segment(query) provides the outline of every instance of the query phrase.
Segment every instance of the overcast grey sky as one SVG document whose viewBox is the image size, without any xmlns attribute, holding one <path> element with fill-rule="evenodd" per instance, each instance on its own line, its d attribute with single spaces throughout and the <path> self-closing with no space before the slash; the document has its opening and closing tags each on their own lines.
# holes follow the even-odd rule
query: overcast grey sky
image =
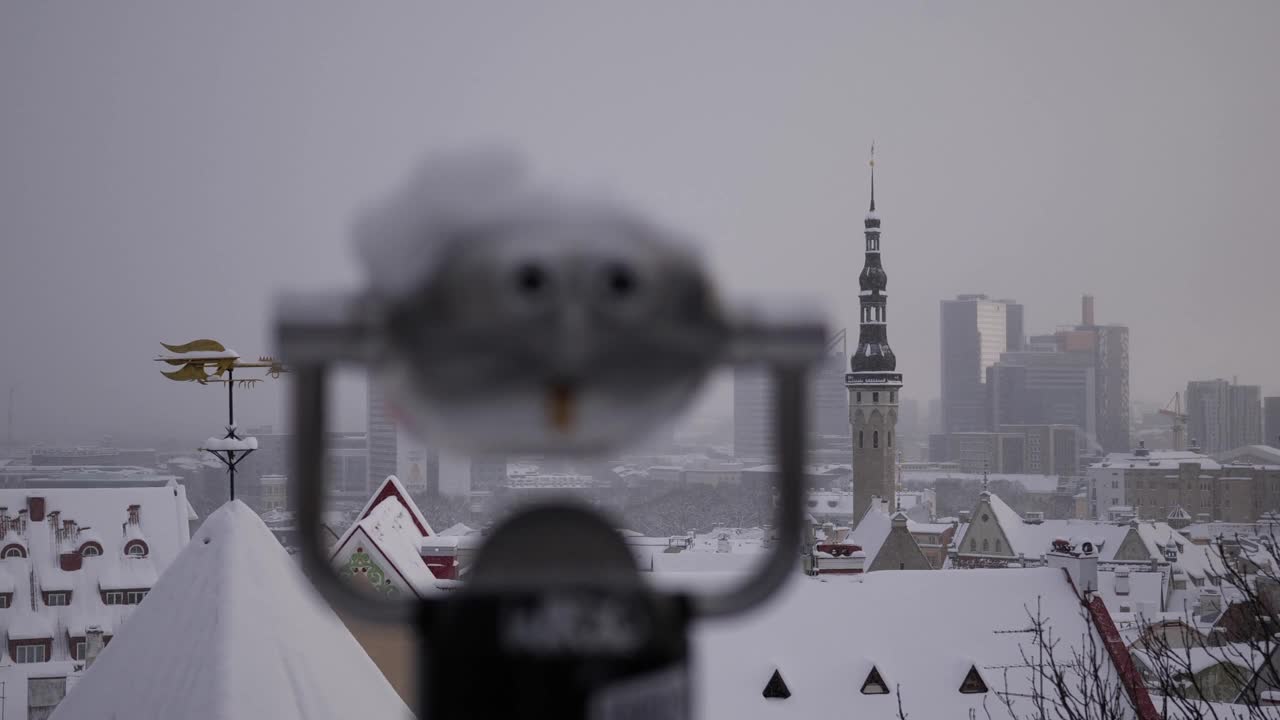
<svg viewBox="0 0 1280 720">
<path fill-rule="evenodd" d="M 124 425 L 202 438 L 217 428 L 221 397 L 215 390 L 164 381 L 151 359 L 159 344 L 212 336 L 247 354 L 268 351 L 270 298 L 278 288 L 350 285 L 359 279 L 345 235 L 353 213 L 393 186 L 422 152 L 496 140 L 519 146 L 548 175 L 604 186 L 699 236 L 731 292 L 812 294 L 854 332 L 867 189 L 866 149 L 874 137 L 891 313 L 890 335 L 911 395 L 925 402 L 938 393 L 938 301 L 959 292 L 984 292 L 1025 302 L 1030 332 L 1077 321 L 1081 292 L 1096 294 L 1099 321 L 1130 324 L 1133 398 L 1164 401 L 1193 377 L 1233 376 L 1278 392 L 1275 281 L 1280 262 L 1280 81 L 1280 4 L 1274 3 L 528 3 L 11 3 L 0 4 L 0 387 L 17 386 L 18 437 L 76 439 Z M 281 394 L 275 389 L 245 393 L 245 422 L 274 421 Z M 342 404 L 345 425 L 363 426 L 359 393 L 346 392 Z"/>
</svg>

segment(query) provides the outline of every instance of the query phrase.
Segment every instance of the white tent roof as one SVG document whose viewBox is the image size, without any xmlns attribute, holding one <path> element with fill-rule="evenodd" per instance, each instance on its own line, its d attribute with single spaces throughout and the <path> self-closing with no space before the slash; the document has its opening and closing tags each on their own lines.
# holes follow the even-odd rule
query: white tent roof
<svg viewBox="0 0 1280 720">
<path fill-rule="evenodd" d="M 230 502 L 210 516 L 113 640 L 58 707 L 52 718 L 185 718 L 189 720 L 260 717 L 284 720 L 348 720 L 353 717 L 408 718 L 408 709 L 349 632 L 317 594 L 258 516 L 240 501 Z"/>
</svg>

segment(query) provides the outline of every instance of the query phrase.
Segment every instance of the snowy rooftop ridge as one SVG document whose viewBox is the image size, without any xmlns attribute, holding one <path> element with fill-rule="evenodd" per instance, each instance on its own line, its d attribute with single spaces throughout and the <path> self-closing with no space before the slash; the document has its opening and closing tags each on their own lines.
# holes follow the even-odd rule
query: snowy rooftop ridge
<svg viewBox="0 0 1280 720">
<path fill-rule="evenodd" d="M 367 655 L 315 591 L 257 515 L 240 501 L 229 502 L 209 517 L 118 635 L 69 693 L 51 717 L 61 720 L 92 717 L 219 719 L 233 717 L 270 717 L 285 720 L 348 720 L 353 717 L 405 718 L 409 711 Z"/>
</svg>

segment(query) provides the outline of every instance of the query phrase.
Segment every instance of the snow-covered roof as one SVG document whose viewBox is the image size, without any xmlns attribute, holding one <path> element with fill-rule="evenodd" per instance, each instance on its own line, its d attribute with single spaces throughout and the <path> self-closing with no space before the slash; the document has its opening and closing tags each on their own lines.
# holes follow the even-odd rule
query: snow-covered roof
<svg viewBox="0 0 1280 720">
<path fill-rule="evenodd" d="M 1198 463 L 1202 470 L 1218 470 L 1222 466 L 1211 457 L 1187 450 L 1172 450 L 1155 449 L 1141 451 L 1145 454 L 1136 454 L 1132 451 L 1107 454 L 1104 459 L 1089 466 L 1090 469 L 1098 470 L 1111 469 L 1117 470 L 1134 469 L 1148 469 L 1175 470 L 1183 463 Z"/>
<path fill-rule="evenodd" d="M 902 474 L 903 483 L 933 483 L 940 479 L 957 480 L 967 484 L 980 484 L 983 479 L 983 473 L 968 473 L 943 468 L 939 469 L 903 469 Z M 1020 483 L 1028 492 L 1049 493 L 1056 491 L 1062 482 L 1061 476 L 1017 473 L 991 473 L 987 476 L 990 481 L 1004 481 Z"/>
<path fill-rule="evenodd" d="M 395 576 L 386 578 L 398 590 L 422 595 L 433 591 L 437 580 L 423 560 L 419 550 L 424 537 L 436 537 L 429 524 L 396 476 L 388 476 L 352 524 L 333 546 L 332 561 L 339 565 L 348 562 L 354 553 L 363 553 L 371 556 L 380 555 Z M 381 570 L 381 561 L 375 560 Z"/>
<path fill-rule="evenodd" d="M 765 609 L 742 617 L 696 625 L 694 643 L 697 716 L 711 718 L 897 718 L 897 698 L 892 690 L 901 687 L 902 708 L 909 718 L 967 717 L 972 709 L 979 717 L 1008 718 L 1010 714 L 997 694 L 1005 690 L 1025 694 L 1032 687 L 1022 651 L 1032 654 L 1032 636 L 1024 632 L 1039 603 L 1043 616 L 1049 620 L 1061 659 L 1069 663 L 1072 651 L 1089 652 L 1082 639 L 1094 631 L 1082 615 L 1079 601 L 1062 570 L 1046 568 L 1015 570 L 888 571 L 826 579 L 796 577 Z M 965 695 L 958 691 L 971 667 L 977 667 L 991 692 Z M 791 693 L 786 699 L 766 699 L 761 692 L 775 671 L 779 672 Z M 860 688 L 874 666 L 892 692 L 882 695 L 863 694 Z M 1027 697 L 1010 696 L 1018 717 L 1035 715 Z M 1114 670 L 1104 654 L 1102 664 L 1114 682 Z M 939 612 L 938 601 L 945 598 L 946 612 Z M 1106 652 L 1095 634 L 1097 653 Z"/>
<path fill-rule="evenodd" d="M 1008 539 L 1010 550 L 1007 554 L 1014 557 L 1021 555 L 1031 558 L 1037 558 L 1051 550 L 1053 541 L 1060 538 L 1070 540 L 1074 545 L 1088 539 L 1098 548 L 1099 558 L 1103 562 L 1112 559 L 1128 531 L 1128 526 L 1089 520 L 1067 519 L 1046 520 L 1028 523 L 995 493 L 984 493 L 980 499 L 979 510 L 983 499 L 988 501 L 992 512 Z M 969 551 L 963 544 L 970 524 L 960 524 L 955 534 L 955 546 L 962 554 Z"/>
<path fill-rule="evenodd" d="M 74 686 L 52 716 L 57 720 L 93 717 L 179 717 L 193 720 L 268 716 L 285 720 L 347 720 L 353 717 L 408 718 L 408 709 L 364 651 L 315 591 L 258 516 L 240 501 L 232 501 L 210 516 L 133 617 Z"/>
<path fill-rule="evenodd" d="M 136 583 L 119 589 L 144 590 L 152 587 L 158 574 L 170 564 L 189 540 L 189 506 L 184 488 L 178 485 L 103 488 L 33 488 L 0 490 L 0 506 L 8 509 L 10 528 L 0 545 L 17 544 L 26 547 L 29 556 L 0 559 L 0 585 L 15 593 L 10 610 L 0 610 L 0 629 L 11 641 L 30 637 L 33 618 L 50 629 L 42 637 L 52 637 L 51 656 L 47 662 L 13 665 L 5 648 L 0 663 L 0 678 L 11 690 L 4 700 L 6 717 L 25 717 L 26 703 L 26 676 L 55 677 L 70 670 L 71 652 L 67 635 L 80 636 L 87 625 L 98 625 L 111 634 L 135 610 L 137 598 L 118 597 L 120 604 L 107 605 L 101 592 L 112 588 L 112 577 L 128 577 Z M 102 545 L 102 555 L 80 557 L 81 568 L 76 570 L 61 570 L 60 554 L 78 550 L 90 541 Z M 44 498 L 45 520 L 27 521 L 24 529 L 16 518 L 18 510 L 29 508 L 29 498 Z M 129 537 L 146 535 L 149 551 L 146 558 L 126 557 L 122 550 Z M 41 592 L 70 592 L 68 606 L 46 606 Z M 129 507 L 138 505 L 138 526 L 129 523 Z M 56 511 L 59 525 L 55 531 L 53 520 Z M 69 531 L 64 521 L 76 523 Z"/>
<path fill-rule="evenodd" d="M 474 529 L 462 523 L 456 523 L 438 534 L 445 537 L 466 535 L 475 531 Z"/>
</svg>

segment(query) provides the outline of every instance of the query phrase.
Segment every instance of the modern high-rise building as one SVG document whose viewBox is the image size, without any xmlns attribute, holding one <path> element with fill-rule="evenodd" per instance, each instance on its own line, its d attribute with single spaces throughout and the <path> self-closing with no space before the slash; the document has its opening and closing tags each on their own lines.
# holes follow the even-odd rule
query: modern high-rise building
<svg viewBox="0 0 1280 720">
<path fill-rule="evenodd" d="M 1082 298 L 1081 324 L 1069 330 L 1062 330 L 1054 334 L 1058 352 L 1078 354 L 1089 359 L 1094 366 L 1095 400 L 1095 439 L 1105 452 L 1123 452 L 1130 449 L 1129 428 L 1130 421 L 1129 392 L 1129 335 L 1127 325 L 1099 325 L 1094 322 L 1094 298 L 1086 294 Z"/>
<path fill-rule="evenodd" d="M 1090 446 L 1097 437 L 1096 410 L 1096 379 L 1093 358 L 1089 354 L 1029 350 L 1002 354 L 1000 362 L 988 369 L 987 396 L 990 426 L 1033 424 L 1077 426 Z"/>
<path fill-rule="evenodd" d="M 1023 348 L 1023 307 L 1012 300 L 992 300 L 983 294 L 969 294 L 941 302 L 941 354 L 942 430 L 946 432 L 973 432 L 989 430 L 986 387 L 987 369 L 999 361 L 1003 353 Z"/>
<path fill-rule="evenodd" d="M 1209 380 L 1193 380 L 1187 384 L 1187 437 L 1194 439 L 1207 455 L 1214 455 L 1248 445 L 1259 445 L 1263 442 L 1262 431 L 1262 387 L 1230 383 L 1223 379 Z"/>
<path fill-rule="evenodd" d="M 1230 446 L 1227 450 L 1262 443 L 1262 408 L 1261 387 L 1257 385 L 1231 385 L 1230 394 L 1229 437 Z"/>
<path fill-rule="evenodd" d="M 397 435 L 398 431 L 381 391 L 371 380 L 367 385 L 367 406 L 368 488 L 378 488 L 388 475 L 395 475 L 398 471 Z"/>
<path fill-rule="evenodd" d="M 1222 379 L 1189 382 L 1186 391 L 1186 413 L 1188 417 L 1188 437 L 1197 441 L 1199 447 L 1207 454 L 1213 455 L 1248 445 L 1262 443 L 1262 411 L 1260 386 L 1237 385 Z"/>
<path fill-rule="evenodd" d="M 894 435 L 897 424 L 899 395 L 904 377 L 896 371 L 896 358 L 887 340 L 887 277 L 881 261 L 881 222 L 876 212 L 874 194 L 874 160 L 872 160 L 871 198 L 869 210 L 864 222 L 865 249 L 864 266 L 859 276 L 860 324 L 858 345 L 850 361 L 851 372 L 845 375 L 852 437 L 853 494 L 853 519 L 855 523 L 864 515 L 875 497 L 892 500 L 895 496 L 895 458 Z"/>
<path fill-rule="evenodd" d="M 1229 426 L 1230 384 L 1225 379 L 1193 381 L 1188 383 L 1185 395 L 1185 411 L 1188 417 L 1187 426 L 1188 445 L 1198 447 L 1208 454 L 1229 450 Z"/>
<path fill-rule="evenodd" d="M 740 459 L 771 460 L 776 452 L 773 445 L 774 429 L 772 383 L 766 372 L 756 368 L 740 368 L 734 370 L 734 454 Z M 817 437 L 849 437 L 848 398 L 844 383 L 846 363 L 845 330 L 841 329 L 829 342 L 826 358 L 812 372 L 809 379 L 809 435 Z"/>
<path fill-rule="evenodd" d="M 1280 397 L 1268 397 L 1263 400 L 1264 434 L 1262 440 L 1262 444 L 1280 448 Z"/>
</svg>

